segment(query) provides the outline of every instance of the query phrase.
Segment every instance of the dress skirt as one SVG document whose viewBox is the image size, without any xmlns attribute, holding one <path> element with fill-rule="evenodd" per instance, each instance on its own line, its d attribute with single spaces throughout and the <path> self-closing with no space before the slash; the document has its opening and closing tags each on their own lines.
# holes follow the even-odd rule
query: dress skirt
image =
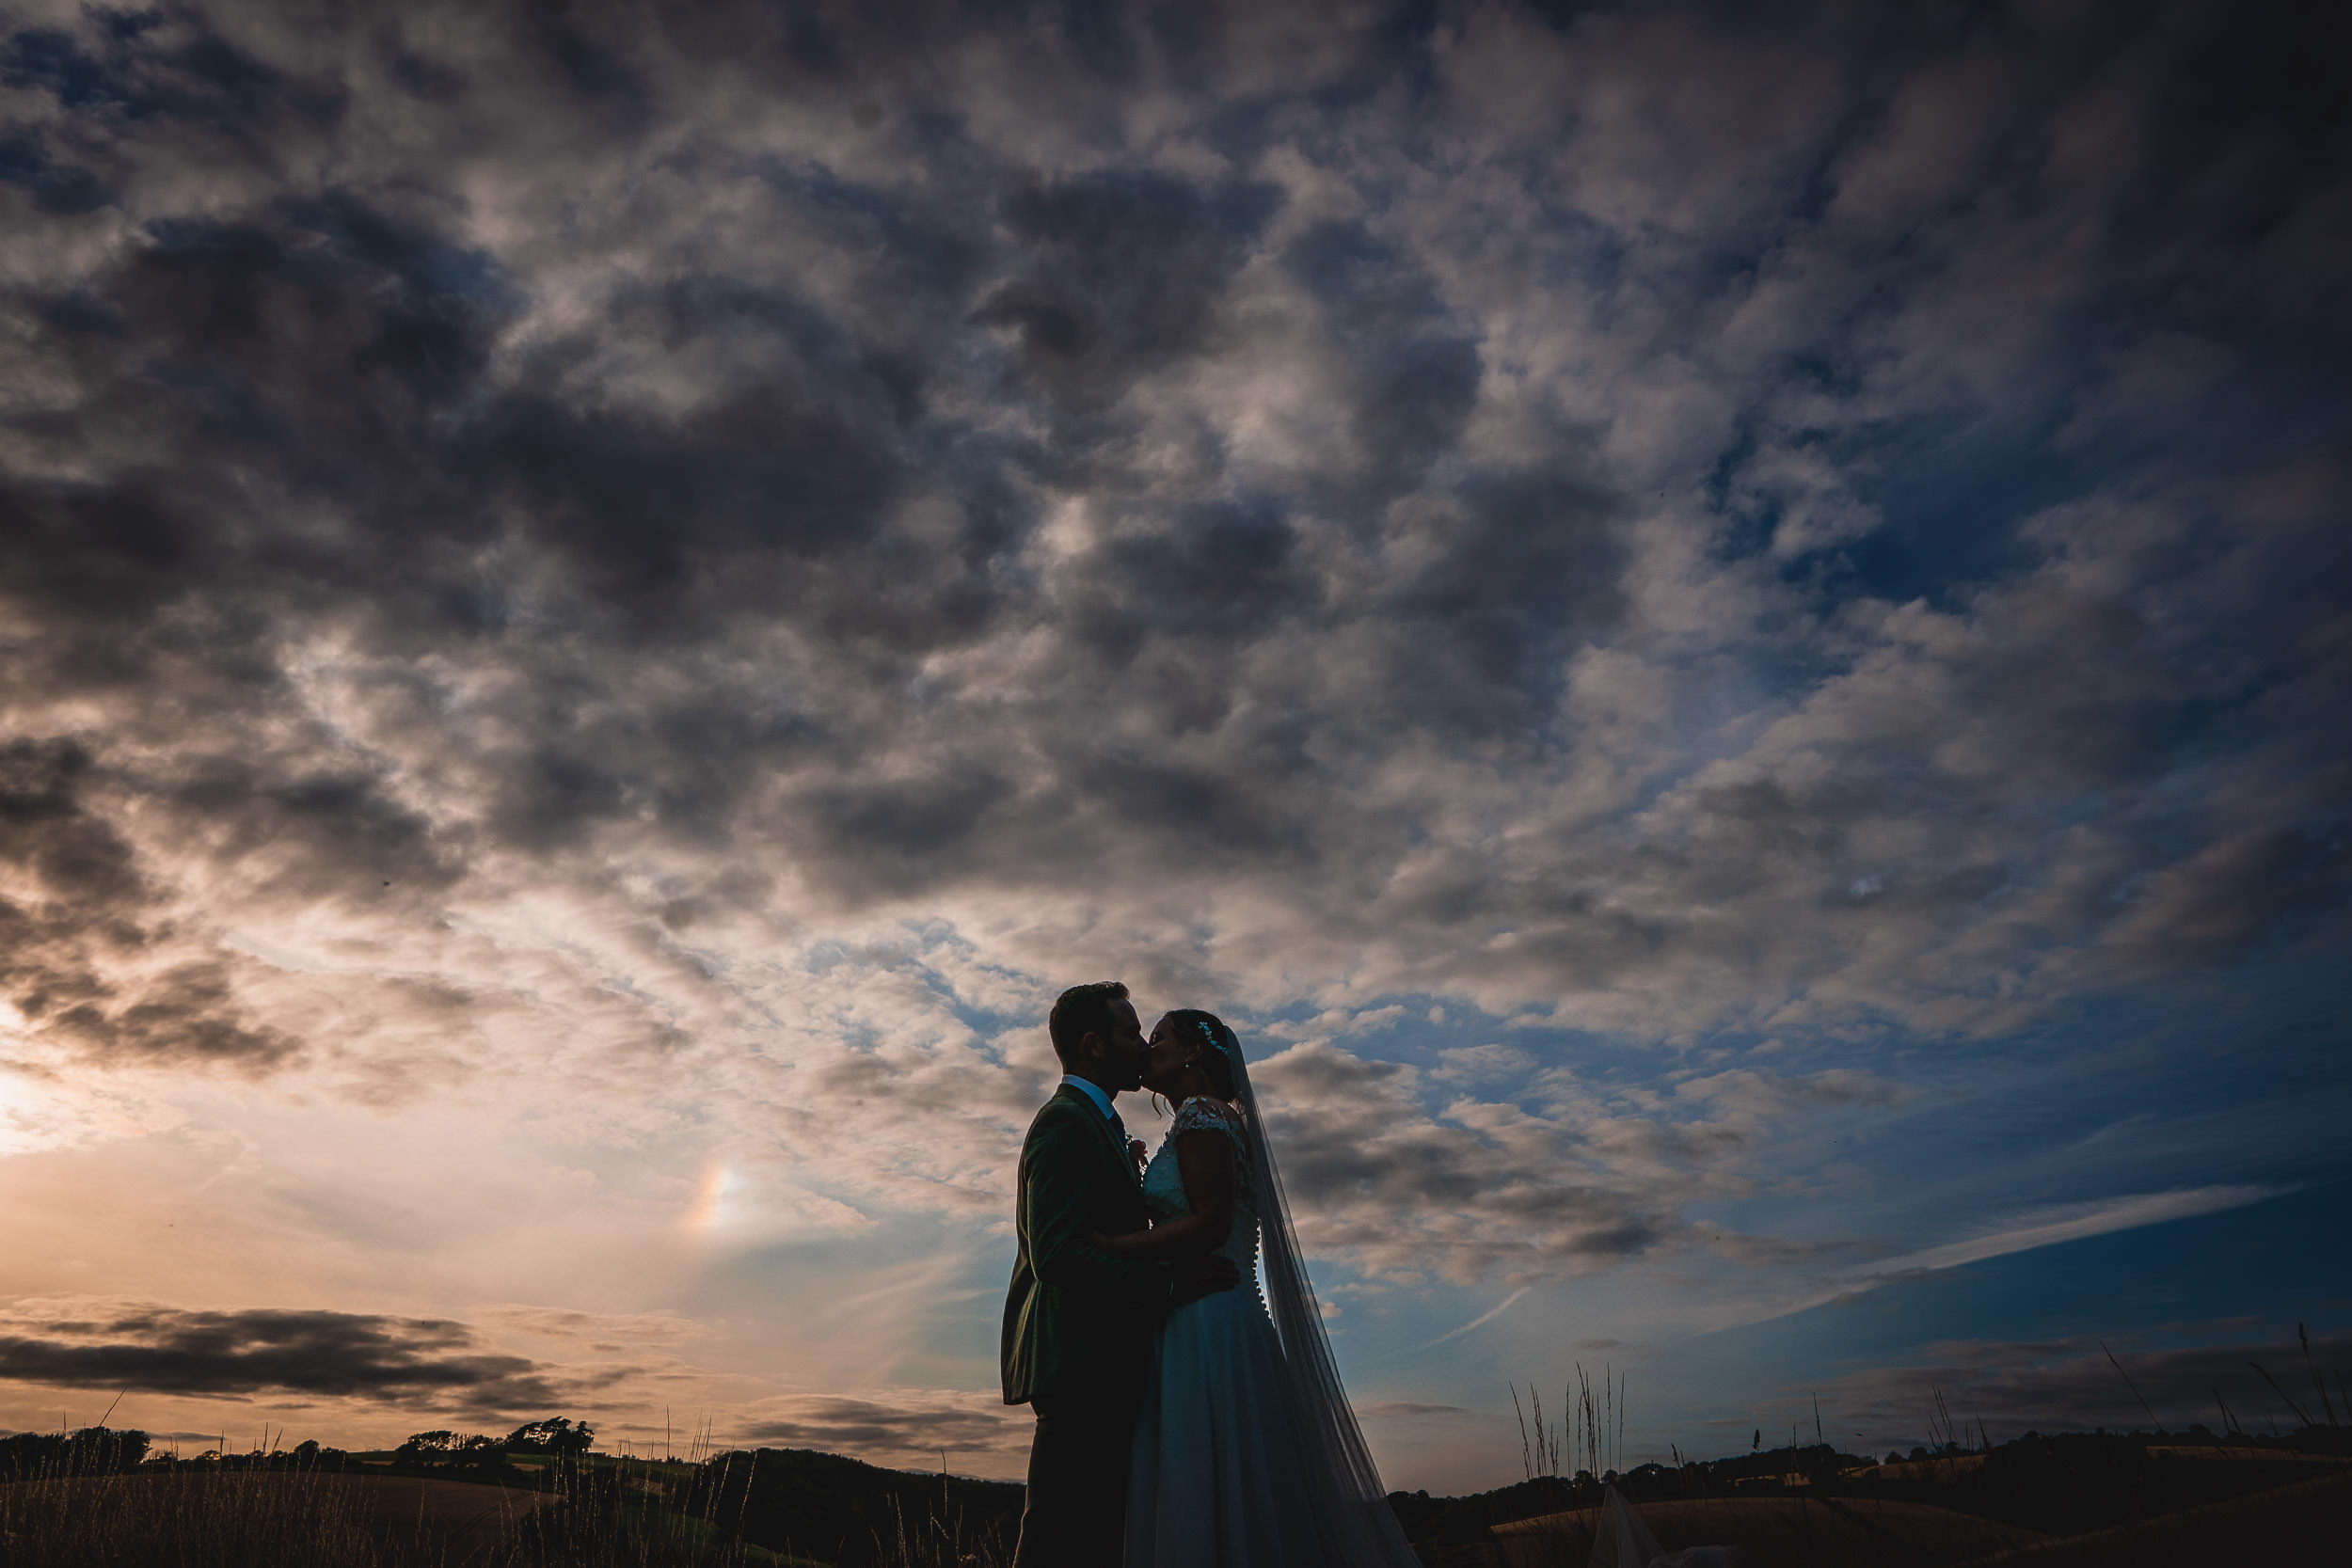
<svg viewBox="0 0 2352 1568">
<path fill-rule="evenodd" d="M 1247 1269 L 1243 1284 L 1168 1311 L 1158 1335 L 1155 1368 L 1138 1420 L 1128 1498 L 1125 1568 L 1348 1568 L 1327 1560 L 1311 1510 L 1277 1333 Z"/>
</svg>

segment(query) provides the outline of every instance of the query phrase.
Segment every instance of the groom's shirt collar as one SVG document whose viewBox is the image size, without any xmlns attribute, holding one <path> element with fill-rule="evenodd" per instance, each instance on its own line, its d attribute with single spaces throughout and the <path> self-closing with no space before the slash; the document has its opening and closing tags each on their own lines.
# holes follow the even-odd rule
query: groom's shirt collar
<svg viewBox="0 0 2352 1568">
<path fill-rule="evenodd" d="M 1060 1084 L 1079 1089 L 1099 1110 L 1106 1121 L 1118 1121 L 1110 1097 L 1092 1082 L 1073 1074 L 1064 1074 Z"/>
</svg>

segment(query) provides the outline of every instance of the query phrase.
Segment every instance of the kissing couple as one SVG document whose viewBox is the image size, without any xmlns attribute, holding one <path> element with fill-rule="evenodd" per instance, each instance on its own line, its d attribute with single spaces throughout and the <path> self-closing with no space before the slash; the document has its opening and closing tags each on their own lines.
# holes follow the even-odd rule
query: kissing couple
<svg viewBox="0 0 2352 1568">
<path fill-rule="evenodd" d="M 1001 1360 L 1006 1402 L 1031 1404 L 1037 1418 L 1014 1568 L 1418 1568 L 1394 1518 L 1339 1378 L 1300 1255 L 1238 1038 L 1215 1014 L 1185 1008 L 1165 1014 L 1147 1037 L 1123 983 L 1073 986 L 1056 1000 L 1047 1028 L 1065 1076 L 1028 1129 L 1018 1165 L 1017 1255 L 1004 1318 Z M 1115 1109 L 1118 1095 L 1145 1087 L 1175 1107 L 1171 1130 L 1147 1164 Z"/>
</svg>

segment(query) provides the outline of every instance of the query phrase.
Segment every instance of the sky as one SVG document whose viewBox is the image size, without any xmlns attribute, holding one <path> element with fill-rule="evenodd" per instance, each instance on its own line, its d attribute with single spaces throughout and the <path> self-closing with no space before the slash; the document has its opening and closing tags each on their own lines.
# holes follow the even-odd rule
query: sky
<svg viewBox="0 0 2352 1568">
<path fill-rule="evenodd" d="M 1240 1031 L 1348 1382 L 1390 1485 L 1462 1493 L 1521 1479 L 1513 1393 L 1625 1379 L 1625 1462 L 1823 1434 L 1871 1450 L 1925 1442 L 1934 1398 L 1986 1431 L 2293 1418 L 2247 1362 L 2300 1402 L 2352 1367 L 2352 40 L 2305 6 L 1740 6 L 225 4 L 117 9 L 16 0 L 0 55 L 0 1431 L 111 1418 L 196 1448 L 313 1437 L 350 1448 L 569 1414 L 641 1453 L 671 1432 L 1017 1476 L 1029 1421 L 996 1391 L 1015 1154 L 1056 1075 L 1042 1020 L 1063 986 L 1122 977 L 1143 1010 L 1207 1006 Z"/>
</svg>

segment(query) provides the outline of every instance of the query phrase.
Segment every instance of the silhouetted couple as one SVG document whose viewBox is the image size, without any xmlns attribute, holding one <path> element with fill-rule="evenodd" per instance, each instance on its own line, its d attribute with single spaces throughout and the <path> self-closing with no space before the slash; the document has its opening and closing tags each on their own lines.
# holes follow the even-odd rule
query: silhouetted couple
<svg viewBox="0 0 2352 1568">
<path fill-rule="evenodd" d="M 1216 1016 L 1189 1008 L 1165 1014 L 1146 1038 L 1125 986 L 1113 982 L 1075 986 L 1057 999 L 1047 1027 L 1065 1077 L 1030 1126 L 1019 1159 L 1016 1260 L 1003 1324 L 1002 1367 L 1006 1402 L 1032 1404 L 1037 1419 L 1015 1568 L 1415 1568 L 1337 1376 L 1237 1037 Z M 1147 1164 L 1117 1113 L 1118 1095 L 1146 1087 L 1176 1108 L 1169 1132 Z"/>
</svg>

